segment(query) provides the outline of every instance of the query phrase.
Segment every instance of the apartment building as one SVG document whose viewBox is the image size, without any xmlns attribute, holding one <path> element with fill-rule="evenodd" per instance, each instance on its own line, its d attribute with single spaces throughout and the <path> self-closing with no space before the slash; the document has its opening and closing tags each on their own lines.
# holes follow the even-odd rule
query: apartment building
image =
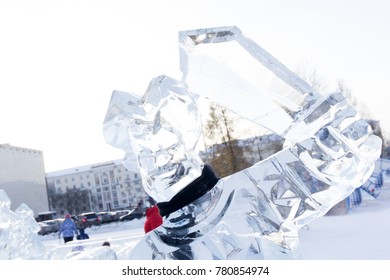
<svg viewBox="0 0 390 280">
<path fill-rule="evenodd" d="M 149 197 L 142 187 L 142 182 L 139 174 L 127 170 L 119 160 L 112 161 L 78 167 L 47 173 L 46 177 L 49 193 L 65 193 L 71 190 L 85 190 L 88 194 L 88 200 L 80 203 L 84 203 L 84 211 L 92 211 L 97 212 L 101 211 L 127 209 L 135 208 L 140 204 L 148 201 Z M 55 210 L 62 215 L 67 209 L 50 209 Z"/>
<path fill-rule="evenodd" d="M 13 146 L 9 144 L 0 144 L 0 189 L 4 190 L 11 201 L 11 210 L 14 210 L 23 203 L 27 205 L 34 213 L 36 215 L 41 212 L 44 212 L 49 210 L 48 198 L 45 177 L 45 173 L 43 155 L 42 151 L 32 149 Z"/>
</svg>

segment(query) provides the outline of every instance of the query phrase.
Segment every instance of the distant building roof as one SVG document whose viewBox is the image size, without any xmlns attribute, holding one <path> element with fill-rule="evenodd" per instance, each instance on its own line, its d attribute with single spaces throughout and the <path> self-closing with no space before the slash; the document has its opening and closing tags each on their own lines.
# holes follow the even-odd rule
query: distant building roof
<svg viewBox="0 0 390 280">
<path fill-rule="evenodd" d="M 9 150 L 14 150 L 18 152 L 22 152 L 31 153 L 42 155 L 42 151 L 34 149 L 22 147 L 13 146 L 8 143 L 3 143 L 5 144 L 0 144 L 0 148 L 6 149 Z"/>
<path fill-rule="evenodd" d="M 117 165 L 122 163 L 121 159 L 117 160 L 114 160 L 95 164 L 91 164 L 82 166 L 65 169 L 46 173 L 46 177 L 49 178 L 53 178 L 58 177 L 65 176 L 77 173 L 83 173 L 88 172 L 101 168 L 109 166 Z"/>
</svg>

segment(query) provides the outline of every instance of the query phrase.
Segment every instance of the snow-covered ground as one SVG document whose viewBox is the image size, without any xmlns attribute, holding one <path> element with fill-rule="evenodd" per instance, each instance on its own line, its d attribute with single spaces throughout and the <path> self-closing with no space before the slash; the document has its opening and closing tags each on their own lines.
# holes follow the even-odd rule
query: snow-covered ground
<svg viewBox="0 0 390 280">
<path fill-rule="evenodd" d="M 124 222 L 119 222 L 102 225 L 93 229 L 88 228 L 84 231 L 89 235 L 89 240 L 75 240 L 65 245 L 62 238 L 59 238 L 57 234 L 53 234 L 40 237 L 44 244 L 51 259 L 62 259 L 75 248 L 82 245 L 84 249 L 101 246 L 105 241 L 109 241 L 111 247 L 118 255 L 119 259 L 125 259 L 127 251 L 132 249 L 132 248 L 144 235 L 143 225 L 145 221 L 145 217 L 143 219 Z"/>
<path fill-rule="evenodd" d="M 386 199 L 366 199 L 363 205 L 351 209 L 347 215 L 321 217 L 310 224 L 309 229 L 302 230 L 300 233 L 300 240 L 303 251 L 304 259 L 311 260 L 315 259 L 320 260 L 365 260 L 363 259 L 376 260 L 381 259 L 390 260 L 390 200 Z M 95 230 L 87 229 L 90 239 L 83 244 L 87 247 L 90 246 L 99 246 L 106 240 L 111 241 L 111 246 L 115 251 L 120 252 L 120 258 L 127 256 L 123 246 L 124 243 L 130 250 L 143 235 L 143 224 L 145 219 L 128 222 L 104 225 Z M 63 246 L 63 241 L 54 235 L 41 237 L 47 249 L 60 258 L 63 252 L 71 250 L 76 244 Z"/>
<path fill-rule="evenodd" d="M 310 224 L 309 230 L 302 230 L 300 234 L 300 240 L 304 255 L 304 259 L 333 260 L 365 260 L 363 259 L 376 260 L 381 259 L 386 260 L 390 260 L 390 201 L 378 199 L 368 204 L 351 209 L 347 215 L 335 216 L 326 216 L 318 219 Z"/>
<path fill-rule="evenodd" d="M 310 260 L 314 259 L 321 260 L 390 260 L 390 179 L 389 172 L 383 172 L 383 170 L 390 169 L 388 165 L 390 161 L 381 161 L 377 166 L 377 173 L 382 171 L 383 185 L 380 189 L 378 198 L 376 199 L 362 191 L 363 199 L 361 205 L 350 209 L 347 215 L 333 216 L 325 216 L 318 219 L 311 223 L 308 231 L 302 230 L 300 233 L 300 240 L 304 255 L 304 259 Z"/>
</svg>

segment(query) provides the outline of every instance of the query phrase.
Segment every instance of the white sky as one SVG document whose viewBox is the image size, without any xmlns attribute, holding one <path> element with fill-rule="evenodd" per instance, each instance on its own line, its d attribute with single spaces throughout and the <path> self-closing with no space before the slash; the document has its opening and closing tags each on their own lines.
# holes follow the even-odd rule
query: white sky
<svg viewBox="0 0 390 280">
<path fill-rule="evenodd" d="M 177 32 L 182 30 L 229 25 L 235 25 L 292 70 L 300 63 L 306 62 L 313 66 L 325 81 L 343 80 L 360 102 L 366 105 L 374 118 L 380 120 L 384 131 L 390 133 L 389 96 L 389 81 L 390 49 L 390 2 L 385 0 L 344 0 L 313 1 L 309 0 L 282 1 L 242 0 L 199 0 L 195 1 L 173 0 L 145 0 L 139 1 L 117 0 L 1 0 L 0 5 L 0 142 L 43 151 L 47 172 L 120 158 L 124 154 L 105 143 L 102 131 L 102 124 L 113 89 L 132 91 L 142 94 L 153 77 L 164 73 L 180 80 Z"/>
</svg>

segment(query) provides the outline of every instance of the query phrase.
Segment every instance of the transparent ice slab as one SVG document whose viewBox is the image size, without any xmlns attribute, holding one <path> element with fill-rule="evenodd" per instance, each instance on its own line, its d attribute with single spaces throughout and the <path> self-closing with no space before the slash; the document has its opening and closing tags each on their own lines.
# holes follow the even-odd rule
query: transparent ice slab
<svg viewBox="0 0 390 280">
<path fill-rule="evenodd" d="M 291 71 L 255 42 L 244 34 L 236 26 L 212 28 L 184 31 L 179 32 L 180 54 L 180 65 L 183 75 L 182 80 L 189 88 L 193 92 L 207 98 L 272 131 L 292 142 L 297 142 L 301 138 L 301 133 L 290 132 L 290 128 L 304 122 L 304 134 L 313 134 L 323 123 L 316 125 L 310 125 L 313 120 L 309 121 L 306 117 L 327 98 L 317 92 L 296 74 Z"/>
<path fill-rule="evenodd" d="M 319 93 L 244 34 L 235 26 L 183 31 L 179 33 L 181 69 L 184 77 L 179 81 L 163 75 L 152 80 L 143 97 L 114 91 L 104 123 L 104 134 L 108 143 L 126 152 L 124 163 L 128 168 L 140 171 L 145 189 L 159 204 L 174 208 L 173 201 L 181 203 L 180 198 L 195 196 L 193 200 L 166 215 L 162 226 L 147 235 L 129 255 L 131 259 L 288 259 L 300 257 L 298 233 L 299 229 L 314 219 L 323 215 L 334 205 L 346 197 L 369 177 L 380 154 L 381 140 L 373 134 L 369 125 L 345 99 L 340 93 Z M 195 193 L 201 192 L 192 186 L 207 182 L 202 173 L 203 164 L 196 155 L 195 144 L 202 135 L 199 127 L 201 121 L 197 114 L 199 97 L 204 97 L 223 106 L 285 138 L 285 146 L 283 150 L 242 171 L 220 179 L 216 185 L 199 197 Z"/>
</svg>

